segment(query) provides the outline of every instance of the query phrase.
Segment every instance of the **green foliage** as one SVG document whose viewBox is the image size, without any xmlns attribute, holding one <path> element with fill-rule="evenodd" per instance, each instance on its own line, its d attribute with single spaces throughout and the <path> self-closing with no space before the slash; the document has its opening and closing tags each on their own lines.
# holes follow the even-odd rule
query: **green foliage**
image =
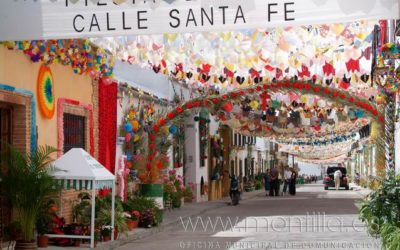
<svg viewBox="0 0 400 250">
<path fill-rule="evenodd" d="M 260 183 L 263 179 L 264 174 L 259 173 L 259 174 L 256 175 L 255 178 L 256 181 L 260 181 Z"/>
<path fill-rule="evenodd" d="M 185 188 L 183 192 L 183 197 L 189 200 L 193 200 L 194 199 L 193 188 L 194 187 L 188 186 L 186 187 Z"/>
<path fill-rule="evenodd" d="M 184 198 L 193 199 L 193 195 L 192 188 L 188 186 L 189 187 L 184 187 L 183 177 L 179 175 L 176 174 L 176 170 L 170 170 L 168 175 L 164 176 L 164 195 L 163 193 L 164 200 L 171 200 L 173 208 L 180 208 L 182 204 L 181 200 Z"/>
<path fill-rule="evenodd" d="M 152 225 L 153 226 L 157 226 L 162 222 L 163 216 L 162 212 L 158 207 L 155 201 L 152 199 L 140 196 L 130 196 L 125 206 L 130 208 L 130 210 L 136 210 L 140 212 L 141 216 L 141 224 L 143 227 L 142 218 L 153 218 Z M 151 212 L 148 211 L 150 210 Z"/>
<path fill-rule="evenodd" d="M 112 209 L 112 195 L 107 195 L 103 197 L 96 197 L 96 225 L 104 228 L 111 225 Z M 128 231 L 128 227 L 126 223 L 126 219 L 124 215 L 124 209 L 122 201 L 117 197 L 115 199 L 115 207 L 114 224 L 115 228 L 117 228 L 120 233 L 125 233 Z"/>
<path fill-rule="evenodd" d="M 83 192 L 78 195 L 79 201 L 79 202 L 73 205 L 72 209 L 73 221 L 76 223 L 83 225 L 90 225 L 91 221 L 91 197 L 89 193 Z"/>
<path fill-rule="evenodd" d="M 6 236 L 12 240 L 18 240 L 21 236 L 22 232 L 21 223 L 18 221 L 14 221 L 4 228 L 5 237 Z"/>
<path fill-rule="evenodd" d="M 0 177 L 2 181 L 4 196 L 8 198 L 13 208 L 17 212 L 18 218 L 21 224 L 22 241 L 32 241 L 34 238 L 34 228 L 43 205 L 52 197 L 56 196 L 60 189 L 51 173 L 55 169 L 48 166 L 53 160 L 50 156 L 58 150 L 48 146 L 39 146 L 37 150 L 31 153 L 22 153 L 11 147 L 6 154 L 2 158 L 6 160 L 6 165 L 9 171 L 4 171 L 0 173 Z"/>
<path fill-rule="evenodd" d="M 396 226 L 389 224 L 384 224 L 382 227 L 381 234 L 382 242 L 386 249 L 389 250 L 396 250 L 400 249 L 400 228 Z"/>
<path fill-rule="evenodd" d="M 368 228 L 368 232 L 372 235 L 381 237 L 385 249 L 399 249 L 400 235 L 400 176 L 395 177 L 394 173 L 391 173 L 387 179 L 382 184 L 379 188 L 371 193 L 362 204 L 359 212 L 361 220 L 367 223 Z"/>
<path fill-rule="evenodd" d="M 255 183 L 255 189 L 258 190 L 262 189 L 262 182 L 260 180 L 256 180 Z"/>
<path fill-rule="evenodd" d="M 52 201 L 50 201 L 45 204 L 42 207 L 38 216 L 36 223 L 36 228 L 38 235 L 43 235 L 49 232 L 49 228 L 52 221 L 52 217 L 49 211 L 50 211 L 51 206 L 54 204 Z"/>
</svg>

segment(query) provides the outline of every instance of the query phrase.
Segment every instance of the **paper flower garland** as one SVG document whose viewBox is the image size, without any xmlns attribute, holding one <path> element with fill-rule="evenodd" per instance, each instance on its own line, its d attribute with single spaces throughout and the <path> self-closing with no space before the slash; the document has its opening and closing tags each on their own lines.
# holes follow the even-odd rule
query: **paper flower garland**
<svg viewBox="0 0 400 250">
<path fill-rule="evenodd" d="M 53 117 L 55 109 L 54 83 L 53 77 L 50 68 L 44 65 L 43 64 L 40 68 L 38 77 L 37 82 L 37 100 L 39 108 L 41 112 L 44 117 L 49 119 Z"/>
<path fill-rule="evenodd" d="M 58 63 L 62 65 L 70 65 L 72 68 L 74 73 L 79 74 L 88 73 L 92 77 L 100 77 L 102 76 L 109 77 L 113 75 L 113 71 L 114 61 L 113 57 L 101 48 L 92 45 L 89 40 L 82 40 L 74 39 L 64 40 L 58 39 L 60 40 L 20 41 L 12 41 L 0 42 L 2 45 L 11 50 L 21 50 L 34 62 L 38 62 L 40 61 L 47 65 L 54 63 Z"/>
<path fill-rule="evenodd" d="M 161 74 L 167 74 L 174 78 L 188 82 L 195 88 L 211 87 L 215 86 L 221 89 L 228 89 L 245 87 L 249 85 L 256 84 L 275 78 L 279 80 L 284 78 L 315 79 L 321 82 L 328 80 L 327 85 L 332 85 L 330 81 L 334 79 L 332 86 L 337 86 L 336 80 L 354 75 L 358 77 L 370 73 L 371 65 L 371 57 L 372 33 L 376 21 L 360 21 L 351 23 L 302 26 L 289 28 L 259 29 L 252 29 L 228 32 L 207 32 L 155 35 L 139 35 L 128 39 L 112 38 L 96 38 L 90 39 L 93 43 L 111 52 L 121 61 L 147 68 Z M 370 84 L 360 81 L 352 81 L 349 88 L 356 90 L 360 87 L 370 88 Z"/>
</svg>

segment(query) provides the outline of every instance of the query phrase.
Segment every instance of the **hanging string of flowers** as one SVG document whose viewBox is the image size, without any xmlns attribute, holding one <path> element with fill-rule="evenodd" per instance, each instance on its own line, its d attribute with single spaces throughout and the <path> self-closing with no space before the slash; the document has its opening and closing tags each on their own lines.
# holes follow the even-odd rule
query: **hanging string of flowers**
<svg viewBox="0 0 400 250">
<path fill-rule="evenodd" d="M 0 44 L 11 50 L 19 50 L 29 57 L 32 62 L 43 62 L 46 66 L 54 63 L 71 66 L 74 73 L 79 74 L 89 74 L 91 78 L 102 77 L 113 77 L 114 57 L 106 52 L 103 48 L 93 45 L 89 40 L 70 39 L 66 40 L 59 39 L 57 40 L 43 40 L 21 41 L 10 41 L 0 42 Z"/>
<path fill-rule="evenodd" d="M 162 183 L 162 177 L 163 171 L 170 165 L 168 154 L 169 149 L 172 143 L 169 137 L 170 132 L 168 127 L 163 128 L 160 134 L 156 136 L 149 134 L 154 121 L 165 115 L 163 111 L 156 111 L 155 103 L 152 101 L 145 101 L 139 98 L 137 99 L 133 97 L 133 90 L 126 89 L 128 92 L 128 96 L 131 104 L 125 113 L 124 119 L 120 134 L 124 139 L 124 144 L 123 148 L 126 156 L 126 164 L 128 168 L 137 173 L 137 176 L 142 183 L 149 184 Z M 135 99 L 137 103 L 135 105 Z"/>
</svg>

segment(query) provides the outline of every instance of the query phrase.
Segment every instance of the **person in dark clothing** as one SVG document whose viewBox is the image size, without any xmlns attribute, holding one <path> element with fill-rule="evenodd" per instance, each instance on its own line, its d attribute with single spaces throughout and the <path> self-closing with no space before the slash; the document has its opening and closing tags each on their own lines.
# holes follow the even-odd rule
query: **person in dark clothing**
<svg viewBox="0 0 400 250">
<path fill-rule="evenodd" d="M 292 170 L 292 173 L 289 186 L 289 191 L 290 195 L 295 195 L 296 193 L 296 187 L 297 175 L 296 171 Z"/>
<path fill-rule="evenodd" d="M 268 196 L 270 189 L 270 178 L 269 174 L 270 170 L 268 169 L 267 168 L 266 172 L 263 177 L 264 177 L 264 183 L 265 191 L 267 192 L 266 195 L 267 196 Z"/>
<path fill-rule="evenodd" d="M 272 167 L 269 174 L 270 180 L 270 196 L 279 196 L 279 178 L 278 180 L 279 174 L 278 169 L 274 167 Z"/>
</svg>

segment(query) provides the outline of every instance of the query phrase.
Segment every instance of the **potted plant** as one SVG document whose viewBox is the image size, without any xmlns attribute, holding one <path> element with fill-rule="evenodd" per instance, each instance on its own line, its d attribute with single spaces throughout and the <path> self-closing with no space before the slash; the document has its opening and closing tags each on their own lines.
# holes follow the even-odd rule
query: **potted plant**
<svg viewBox="0 0 400 250">
<path fill-rule="evenodd" d="M 147 209 L 143 211 L 142 212 L 140 219 L 140 225 L 145 228 L 151 228 L 156 222 L 156 218 L 154 209 Z"/>
<path fill-rule="evenodd" d="M 21 240 L 22 236 L 22 232 L 21 225 L 19 221 L 14 221 L 9 224 L 9 225 L 5 227 L 4 231 L 6 236 L 11 240 L 13 241 L 17 241 Z"/>
<path fill-rule="evenodd" d="M 96 217 L 97 215 L 96 221 L 97 225 L 104 226 L 111 225 L 111 218 L 112 214 L 111 203 L 111 195 L 108 195 L 104 197 L 97 198 L 96 203 Z M 117 198 L 115 203 L 114 224 L 114 239 L 117 239 L 119 233 L 127 233 L 128 229 L 125 216 L 124 217 L 123 203 Z"/>
<path fill-rule="evenodd" d="M 91 221 L 91 197 L 89 193 L 85 192 L 81 192 L 78 196 L 78 201 L 74 202 L 72 208 L 73 222 L 80 225 L 90 225 Z"/>
<path fill-rule="evenodd" d="M 51 168 L 48 167 L 53 160 L 50 156 L 58 150 L 48 146 L 39 146 L 35 151 L 26 153 L 20 152 L 11 147 L 7 150 L 7 154 L 2 158 L 6 160 L 7 171 L 1 171 L 0 176 L 3 188 L 3 195 L 8 198 L 12 207 L 17 215 L 21 225 L 21 240 L 17 241 L 15 249 L 36 249 L 37 245 L 34 238 L 34 229 L 43 204 L 47 201 L 49 197 L 59 194 L 59 187 L 56 181 L 50 172 Z"/>
<path fill-rule="evenodd" d="M 134 210 L 130 212 L 124 212 L 124 216 L 126 217 L 126 221 L 127 225 L 129 231 L 132 231 L 133 229 L 138 227 L 139 220 L 140 214 L 140 212 L 136 210 Z"/>
<path fill-rule="evenodd" d="M 73 235 L 80 236 L 84 234 L 84 228 L 83 226 L 79 224 L 75 224 L 73 228 Z M 74 242 L 74 246 L 76 247 L 80 247 L 81 241 L 83 240 L 79 239 L 75 239 Z"/>
<path fill-rule="evenodd" d="M 96 228 L 94 234 L 94 247 L 96 247 L 98 242 L 101 240 L 101 230 L 98 228 Z"/>
<path fill-rule="evenodd" d="M 132 210 L 136 210 L 140 212 L 139 225 L 141 227 L 147 227 L 142 221 L 145 211 L 150 209 L 155 216 L 155 218 L 151 226 L 157 226 L 161 223 L 163 219 L 163 215 L 162 211 L 157 205 L 155 201 L 146 197 L 140 196 L 130 196 L 130 197 L 127 202 L 127 203 L 131 208 Z"/>
<path fill-rule="evenodd" d="M 37 238 L 37 243 L 38 247 L 43 248 L 44 248 L 48 247 L 48 243 L 49 239 L 48 238 L 45 234 L 49 233 L 49 228 L 51 221 L 51 217 L 49 213 L 48 209 L 43 209 L 39 216 L 38 217 L 36 224 Z"/>
<path fill-rule="evenodd" d="M 111 239 L 111 235 L 113 227 L 109 225 L 106 225 L 101 227 L 101 234 L 103 241 L 110 241 Z"/>
<path fill-rule="evenodd" d="M 376 190 L 371 192 L 363 202 L 359 212 L 361 220 L 365 222 L 370 235 L 376 237 L 380 237 L 382 241 L 383 249 L 400 249 L 400 176 L 396 177 L 394 172 L 388 172 L 388 178 L 382 179 L 380 187 Z"/>
</svg>

